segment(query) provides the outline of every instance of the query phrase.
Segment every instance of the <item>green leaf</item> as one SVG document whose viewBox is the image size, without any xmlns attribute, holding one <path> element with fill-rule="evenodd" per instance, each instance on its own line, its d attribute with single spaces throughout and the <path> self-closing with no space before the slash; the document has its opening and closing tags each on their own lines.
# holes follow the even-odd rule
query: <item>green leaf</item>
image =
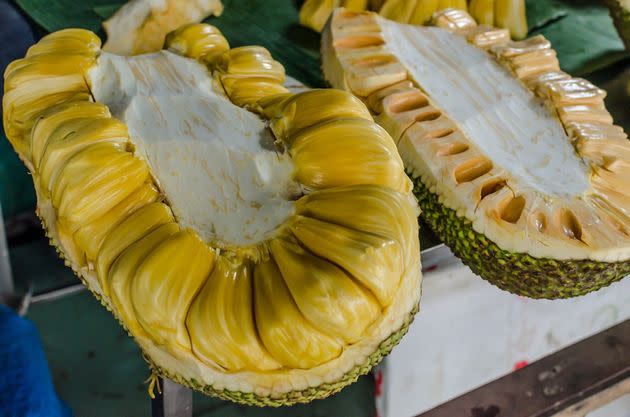
<svg viewBox="0 0 630 417">
<path fill-rule="evenodd" d="M 111 4 L 108 5 L 96 6 L 93 8 L 94 12 L 104 20 L 110 18 L 123 4 L 124 6 L 124 2 L 121 3 Z"/>
<path fill-rule="evenodd" d="M 568 11 L 559 6 L 555 2 L 551 1 L 529 0 L 526 2 L 527 8 L 527 19 L 530 32 L 535 29 L 538 29 L 568 15 Z"/>
<path fill-rule="evenodd" d="M 48 31 L 54 31 L 70 27 L 76 27 L 88 29 L 97 32 L 102 33 L 101 28 L 102 17 L 97 14 L 94 10 L 95 7 L 112 4 L 112 0 L 16 0 L 16 2 L 32 19 Z"/>
<path fill-rule="evenodd" d="M 624 46 L 612 23 L 607 7 L 597 1 L 575 0 L 527 0 L 527 12 L 530 35 L 542 34 L 551 41 L 553 47 L 557 53 L 562 69 L 574 75 L 583 75 L 603 68 L 627 57 Z"/>
</svg>

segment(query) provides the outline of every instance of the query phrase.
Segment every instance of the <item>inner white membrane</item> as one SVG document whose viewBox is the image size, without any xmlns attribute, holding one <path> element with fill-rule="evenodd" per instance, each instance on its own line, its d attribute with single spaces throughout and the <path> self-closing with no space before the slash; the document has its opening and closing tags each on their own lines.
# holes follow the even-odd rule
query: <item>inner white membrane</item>
<svg viewBox="0 0 630 417">
<path fill-rule="evenodd" d="M 234 245 L 255 244 L 265 239 L 294 212 L 294 204 L 291 198 L 299 188 L 292 179 L 293 165 L 289 156 L 278 152 L 273 144 L 274 138 L 262 120 L 254 114 L 236 106 L 217 92 L 205 67 L 194 61 L 166 51 L 133 57 L 126 57 L 103 53 L 88 75 L 95 100 L 108 106 L 113 116 L 126 123 L 137 154 L 147 160 L 180 225 L 194 229 L 204 240 Z"/>
<path fill-rule="evenodd" d="M 485 52 L 468 44 L 463 38 L 439 28 L 424 28 L 396 23 L 380 18 L 380 24 L 387 47 L 408 70 L 415 81 L 431 98 L 496 165 L 511 173 L 522 186 L 531 188 L 548 195 L 565 196 L 581 195 L 589 189 L 587 166 L 577 156 L 561 124 L 540 101 L 513 76 Z"/>
</svg>

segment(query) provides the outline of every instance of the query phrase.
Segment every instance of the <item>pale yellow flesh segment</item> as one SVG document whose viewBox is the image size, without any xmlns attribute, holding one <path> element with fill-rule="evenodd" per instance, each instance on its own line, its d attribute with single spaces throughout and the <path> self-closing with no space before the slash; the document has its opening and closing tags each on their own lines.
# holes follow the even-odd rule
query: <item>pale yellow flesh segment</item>
<svg viewBox="0 0 630 417">
<path fill-rule="evenodd" d="M 239 77 L 235 78 L 229 78 L 226 76 L 222 78 L 222 84 L 231 101 L 236 105 L 243 107 L 250 107 L 255 105 L 260 99 L 268 96 L 286 93 L 288 90 L 275 79 L 261 78 L 250 78 L 244 79 Z"/>
<path fill-rule="evenodd" d="M 161 202 L 154 202 L 139 209 L 113 227 L 111 231 L 104 240 L 98 251 L 98 256 L 96 260 L 96 270 L 103 293 L 108 297 L 108 290 L 107 279 L 111 265 L 118 256 L 128 247 L 133 243 L 141 239 L 151 231 L 162 225 L 174 221 L 173 216 L 169 207 Z"/>
<path fill-rule="evenodd" d="M 103 291 L 107 291 L 110 295 L 110 299 L 115 309 L 117 315 L 123 322 L 129 331 L 136 337 L 141 336 L 148 337 L 143 328 L 138 322 L 132 301 L 131 284 L 136 274 L 137 269 L 140 265 L 152 251 L 169 237 L 180 230 L 179 226 L 175 223 L 168 223 L 159 227 L 125 249 L 116 259 L 109 270 L 107 283 L 102 288 Z"/>
<path fill-rule="evenodd" d="M 342 187 L 314 192 L 300 199 L 296 207 L 296 212 L 301 215 L 314 218 L 364 232 L 377 235 L 389 240 L 397 241 L 403 246 L 405 259 L 411 259 L 413 255 L 413 234 L 417 235 L 417 213 L 409 205 L 406 195 L 382 187 L 364 186 Z"/>
<path fill-rule="evenodd" d="M 122 220 L 140 208 L 155 201 L 158 197 L 158 192 L 152 183 L 145 183 L 135 190 L 130 195 L 100 218 L 78 229 L 74 234 L 74 239 L 78 246 L 83 250 L 88 261 L 95 261 L 98 254 L 99 254 L 102 242 L 113 228 Z"/>
<path fill-rule="evenodd" d="M 58 217 L 63 218 L 74 225 L 84 225 L 100 217 L 128 196 L 142 184 L 148 180 L 149 174 L 147 165 L 143 162 L 121 148 L 119 144 L 113 143 L 98 143 L 84 149 L 76 154 L 66 163 L 53 186 L 51 195 L 53 205 L 58 211 Z"/>
<path fill-rule="evenodd" d="M 111 118 L 93 118 L 89 119 L 77 119 L 61 124 L 49 138 L 40 161 L 38 172 L 41 187 L 46 192 L 50 191 L 50 186 L 55 183 L 57 177 L 68 160 L 80 150 L 96 143 L 107 142 L 114 142 L 122 146 L 129 141 L 126 127 L 122 122 Z"/>
<path fill-rule="evenodd" d="M 423 0 L 387 0 L 383 5 L 379 11 L 379 12 L 383 17 L 403 23 L 408 23 L 411 18 L 417 3 Z"/>
<path fill-rule="evenodd" d="M 377 318 L 380 312 L 380 307 L 374 296 L 355 282 L 339 267 L 306 251 L 292 239 L 284 238 L 278 238 L 271 242 L 271 251 L 286 283 L 299 309 L 314 327 L 327 334 L 332 335 L 349 343 L 355 342 L 359 340 L 368 326 Z"/>
<path fill-rule="evenodd" d="M 87 55 L 69 55 L 62 59 L 57 55 L 46 54 L 20 59 L 12 62 L 5 70 L 5 91 L 18 87 L 21 84 L 36 80 L 60 77 L 70 75 L 80 77 L 94 62 L 94 57 Z"/>
<path fill-rule="evenodd" d="M 3 121 L 6 134 L 19 153 L 30 160 L 28 153 L 29 146 L 26 140 L 37 117 L 56 104 L 68 101 L 88 101 L 90 97 L 86 86 L 83 77 L 58 77 L 55 79 L 35 80 L 27 82 L 12 90 L 5 93 L 3 97 Z"/>
<path fill-rule="evenodd" d="M 62 125 L 70 121 L 78 119 L 85 120 L 110 117 L 111 115 L 108 108 L 100 103 L 84 102 L 71 102 L 55 106 L 46 114 L 34 124 L 32 131 L 30 145 L 31 155 L 34 167 L 38 172 L 41 158 L 51 135 Z"/>
<path fill-rule="evenodd" d="M 372 121 L 372 117 L 364 104 L 352 94 L 341 90 L 329 89 L 313 89 L 297 95 L 293 94 L 277 97 L 272 97 L 266 101 L 262 101 L 263 115 L 268 119 L 272 130 L 276 139 L 288 143 L 293 135 L 303 129 L 324 121 L 346 118 L 359 118 Z"/>
<path fill-rule="evenodd" d="M 282 367 L 265 349 L 256 332 L 253 308 L 253 281 L 251 267 L 241 262 L 221 257 L 217 261 L 212 272 L 191 306 L 186 319 L 186 325 L 191 339 L 193 353 L 204 362 L 212 366 L 218 365 L 229 371 L 251 370 L 256 371 L 268 371 Z"/>
<path fill-rule="evenodd" d="M 384 238 L 380 236 L 298 215 L 291 225 L 291 230 L 302 244 L 315 255 L 333 262 L 348 272 L 359 282 L 373 293 L 383 308 L 389 305 L 397 290 L 400 278 L 404 270 L 404 260 L 401 246 L 396 240 Z"/>
<path fill-rule="evenodd" d="M 409 22 L 411 24 L 416 24 L 421 25 L 425 24 L 430 21 L 432 16 L 438 9 L 440 0 L 419 0 L 416 5 L 411 15 Z"/>
<path fill-rule="evenodd" d="M 491 26 L 494 26 L 495 22 L 495 6 L 496 0 L 471 0 L 469 7 L 469 11 L 472 17 L 476 20 L 478 24 L 483 24 Z"/>
<path fill-rule="evenodd" d="M 205 61 L 209 58 L 226 52 L 230 49 L 228 42 L 218 29 L 213 26 L 205 24 L 189 24 L 181 27 L 169 33 L 166 38 L 165 43 L 165 48 L 177 53 L 191 58 Z"/>
<path fill-rule="evenodd" d="M 515 39 L 521 39 L 527 36 L 528 29 L 525 8 L 525 1 L 521 0 L 496 0 L 495 7 L 495 20 L 494 24 L 499 27 L 508 28 L 512 37 Z"/>
<path fill-rule="evenodd" d="M 43 54 L 67 54 L 71 55 L 78 54 L 84 54 L 95 55 L 100 51 L 101 41 L 97 35 L 90 31 L 82 29 L 64 29 L 46 35 L 35 44 L 28 49 L 26 57 L 30 57 Z"/>
<path fill-rule="evenodd" d="M 226 61 L 224 72 L 232 76 L 237 75 L 270 78 L 275 79 L 280 82 L 284 82 L 285 74 L 284 67 L 278 62 L 274 60 L 268 50 L 263 47 L 257 46 L 243 46 L 230 49 L 226 54 Z"/>
<path fill-rule="evenodd" d="M 341 0 L 306 0 L 300 8 L 299 16 L 300 24 L 310 28 L 317 32 L 321 32 L 330 15 L 335 8 L 340 6 Z"/>
<path fill-rule="evenodd" d="M 342 342 L 317 330 L 305 319 L 295 303 L 286 285 L 276 264 L 271 260 L 256 265 L 254 269 L 254 303 L 257 328 L 262 341 L 267 350 L 278 362 L 287 367 L 301 369 L 309 369 L 338 357 L 342 352 Z"/>
<path fill-rule="evenodd" d="M 296 169 L 295 178 L 302 184 L 312 189 L 364 184 L 372 184 L 379 185 L 403 192 L 410 191 L 411 185 L 404 171 L 403 164 L 391 138 L 378 124 L 362 119 L 343 119 L 324 122 L 303 130 L 291 138 L 290 150 Z"/>
<path fill-rule="evenodd" d="M 131 300 L 139 323 L 156 343 L 164 346 L 174 353 L 191 350 L 190 340 L 185 323 L 187 312 L 195 296 L 206 280 L 214 264 L 215 253 L 191 230 L 184 230 L 171 236 L 151 252 L 139 266 L 130 288 Z"/>
</svg>

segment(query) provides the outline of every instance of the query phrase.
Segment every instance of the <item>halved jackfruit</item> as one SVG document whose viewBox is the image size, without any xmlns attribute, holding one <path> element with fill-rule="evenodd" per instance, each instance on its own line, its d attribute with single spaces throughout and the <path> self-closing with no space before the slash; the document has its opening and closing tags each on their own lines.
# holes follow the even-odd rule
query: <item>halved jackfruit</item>
<svg viewBox="0 0 630 417">
<path fill-rule="evenodd" d="M 322 49 L 324 77 L 335 87 L 346 89 L 367 103 L 377 122 L 392 135 L 414 184 L 425 221 L 475 273 L 503 289 L 533 298 L 556 298 L 578 296 L 610 284 L 630 273 L 630 143 L 604 107 L 605 92 L 583 79 L 573 78 L 560 70 L 556 54 L 542 35 L 521 41 L 511 41 L 507 30 L 478 25 L 466 12 L 450 9 L 434 16 L 435 27 L 422 27 L 399 24 L 368 12 L 358 13 L 337 9 L 322 35 Z M 380 41 L 366 46 L 365 37 Z"/>
<path fill-rule="evenodd" d="M 417 226 L 418 209 L 396 148 L 388 133 L 374 122 L 366 106 L 348 92 L 337 90 L 311 90 L 294 94 L 284 88 L 284 69 L 264 48 L 252 46 L 231 49 L 219 31 L 210 26 L 195 23 L 168 35 L 165 51 L 128 58 L 99 51 L 99 40 L 89 31 L 71 29 L 48 35 L 23 58 L 10 65 L 5 74 L 4 125 L 11 143 L 32 172 L 38 199 L 38 212 L 51 239 L 72 268 L 137 341 L 156 372 L 204 392 L 243 403 L 278 406 L 325 397 L 357 379 L 382 358 L 404 334 L 418 306 L 421 280 Z"/>
</svg>

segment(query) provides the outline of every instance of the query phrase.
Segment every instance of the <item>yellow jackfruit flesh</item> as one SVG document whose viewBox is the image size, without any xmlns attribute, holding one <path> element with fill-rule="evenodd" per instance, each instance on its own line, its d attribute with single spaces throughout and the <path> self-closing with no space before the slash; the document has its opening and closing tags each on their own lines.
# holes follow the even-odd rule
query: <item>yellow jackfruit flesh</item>
<svg viewBox="0 0 630 417">
<path fill-rule="evenodd" d="M 96 261 L 96 267 L 97 275 L 100 281 L 103 292 L 107 295 L 108 286 L 107 283 L 110 266 L 125 249 L 135 242 L 139 240 L 152 230 L 162 225 L 173 221 L 173 217 L 169 207 L 162 203 L 154 202 L 155 203 L 145 205 L 115 225 L 102 243 Z M 151 189 L 155 188 L 150 184 Z"/>
<path fill-rule="evenodd" d="M 280 270 L 272 259 L 256 266 L 254 270 L 254 303 L 258 331 L 262 341 L 267 349 L 277 361 L 287 367 L 301 369 L 307 369 L 335 358 L 341 354 L 343 343 L 335 338 L 319 331 L 303 316 L 283 279 Z"/>
<path fill-rule="evenodd" d="M 277 369 L 282 367 L 264 348 L 256 330 L 253 309 L 253 280 L 251 266 L 235 260 L 220 258 L 189 310 L 186 323 L 191 338 L 194 355 L 211 364 L 217 364 L 228 370 L 254 369 L 263 371 Z"/>
<path fill-rule="evenodd" d="M 138 322 L 136 313 L 131 299 L 131 285 L 139 267 L 148 255 L 158 246 L 180 230 L 177 224 L 169 222 L 148 233 L 143 237 L 123 250 L 111 266 L 106 278 L 106 282 L 102 287 L 103 292 L 109 292 L 113 306 L 129 331 L 137 337 L 147 337 L 147 333 L 142 328 Z"/>
<path fill-rule="evenodd" d="M 99 39 L 84 30 L 69 30 L 47 36 L 6 70 L 3 121 L 10 141 L 31 172 L 38 197 L 38 211 L 52 240 L 75 271 L 136 339 L 155 372 L 211 394 L 250 404 L 281 405 L 321 398 L 350 383 L 386 354 L 406 329 L 418 305 L 421 281 L 416 203 L 392 138 L 374 122 L 364 103 L 345 91 L 325 89 L 293 93 L 284 86 L 285 70 L 264 47 L 252 46 L 233 48 L 215 27 L 191 23 L 168 34 L 162 52 L 128 57 L 101 52 Z M 366 1 L 345 1 L 347 6 L 362 10 Z M 144 26 L 145 34 L 157 28 L 155 21 Z"/>
<path fill-rule="evenodd" d="M 525 9 L 525 0 L 399 0 L 363 1 L 317 0 L 306 0 L 300 10 L 300 24 L 321 33 L 324 26 L 335 8 L 343 7 L 350 12 L 360 12 L 370 10 L 378 13 L 385 18 L 399 22 L 417 25 L 424 25 L 430 23 L 434 14 L 443 10 L 452 9 L 467 11 L 476 19 L 478 23 L 508 29 L 515 39 L 525 38 L 528 30 Z"/>
<path fill-rule="evenodd" d="M 190 337 L 186 328 L 186 315 L 194 298 L 208 276 L 214 264 L 214 255 L 211 249 L 192 232 L 185 230 L 171 236 L 153 250 L 138 267 L 130 288 L 131 301 L 139 323 L 156 343 L 167 346 L 173 350 L 191 350 Z"/>
</svg>

